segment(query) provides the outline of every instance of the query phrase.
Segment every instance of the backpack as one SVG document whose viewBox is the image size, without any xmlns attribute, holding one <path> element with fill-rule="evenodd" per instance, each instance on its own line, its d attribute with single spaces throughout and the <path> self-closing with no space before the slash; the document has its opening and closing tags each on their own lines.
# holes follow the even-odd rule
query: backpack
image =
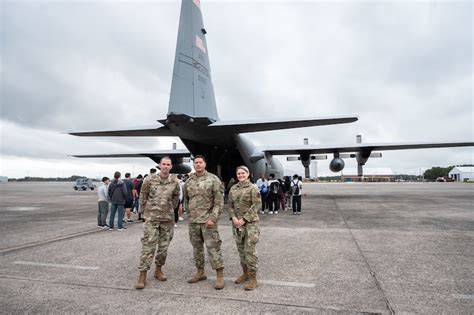
<svg viewBox="0 0 474 315">
<path fill-rule="evenodd" d="M 290 191 L 291 187 L 290 181 L 289 180 L 285 180 L 283 186 L 284 184 L 284 192 Z"/>
<path fill-rule="evenodd" d="M 269 191 L 268 190 L 266 183 L 263 182 L 260 186 L 259 190 L 261 194 L 265 194 Z"/>
<path fill-rule="evenodd" d="M 109 198 L 112 199 L 115 193 L 116 189 L 119 189 L 124 200 L 128 199 L 127 198 L 126 191 L 126 187 L 123 181 L 119 183 L 120 182 L 113 180 L 109 186 L 108 191 Z"/>
<path fill-rule="evenodd" d="M 292 180 L 293 186 L 291 186 L 291 189 L 292 195 L 296 196 L 300 194 L 299 185 L 299 181 L 296 182 L 296 183 L 293 181 Z"/>
<path fill-rule="evenodd" d="M 274 195 L 278 195 L 279 187 L 280 186 L 278 182 L 277 181 L 270 183 L 270 193 Z"/>
</svg>

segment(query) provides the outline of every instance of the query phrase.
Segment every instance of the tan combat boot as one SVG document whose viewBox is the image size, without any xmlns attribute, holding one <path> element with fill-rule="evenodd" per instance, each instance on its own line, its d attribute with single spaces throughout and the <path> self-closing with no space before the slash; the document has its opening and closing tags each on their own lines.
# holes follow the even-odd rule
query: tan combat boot
<svg viewBox="0 0 474 315">
<path fill-rule="evenodd" d="M 195 275 L 190 279 L 186 282 L 191 283 L 195 283 L 200 281 L 208 279 L 207 278 L 206 274 L 205 276 L 204 268 L 198 268 Z"/>
<path fill-rule="evenodd" d="M 243 274 L 237 278 L 234 282 L 236 284 L 241 284 L 249 280 L 247 265 L 243 264 L 242 263 Z"/>
<path fill-rule="evenodd" d="M 245 287 L 245 290 L 253 290 L 258 286 L 256 276 L 256 272 L 248 272 L 248 273 L 250 280 Z"/>
<path fill-rule="evenodd" d="M 223 273 L 223 269 L 225 268 L 220 268 L 216 270 L 217 273 L 215 285 L 215 289 L 218 290 L 223 289 L 225 285 Z"/>
<path fill-rule="evenodd" d="M 135 286 L 136 289 L 139 290 L 144 289 L 144 288 L 146 284 L 146 279 L 147 271 L 140 271 L 140 273 L 138 281 L 136 285 Z"/>
<path fill-rule="evenodd" d="M 156 265 L 156 269 L 155 271 L 154 278 L 158 279 L 160 281 L 166 281 L 167 279 L 167 278 L 164 274 L 161 269 L 162 266 Z"/>
</svg>

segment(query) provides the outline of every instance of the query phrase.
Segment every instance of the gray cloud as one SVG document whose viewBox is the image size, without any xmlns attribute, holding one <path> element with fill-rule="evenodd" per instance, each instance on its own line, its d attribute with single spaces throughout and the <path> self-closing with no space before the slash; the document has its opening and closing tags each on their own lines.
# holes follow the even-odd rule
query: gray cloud
<svg viewBox="0 0 474 315">
<path fill-rule="evenodd" d="M 202 1 L 212 73 L 220 117 L 224 119 L 359 115 L 360 121 L 352 124 L 254 134 L 252 138 L 259 144 L 287 144 L 301 141 L 306 136 L 314 143 L 353 143 L 356 134 L 362 134 L 367 142 L 472 140 L 474 136 L 472 86 L 472 2 L 218 2 Z M 116 138 L 84 139 L 58 134 L 70 130 L 95 130 L 150 125 L 166 115 L 170 88 L 179 14 L 180 2 L 91 2 L 3 2 L 0 35 L 2 155 L 59 160 L 62 155 L 77 153 L 96 153 L 168 148 L 173 140 Z M 433 164 L 473 162 L 472 148 L 405 152 L 390 152 L 385 159 L 368 161 L 371 166 L 384 165 L 396 168 L 427 166 Z"/>
</svg>

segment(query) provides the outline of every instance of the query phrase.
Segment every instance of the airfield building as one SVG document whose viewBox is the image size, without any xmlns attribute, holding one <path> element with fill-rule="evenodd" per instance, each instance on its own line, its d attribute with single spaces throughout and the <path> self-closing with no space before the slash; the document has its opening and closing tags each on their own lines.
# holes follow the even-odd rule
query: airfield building
<svg viewBox="0 0 474 315">
<path fill-rule="evenodd" d="M 448 176 L 452 178 L 454 179 L 452 180 L 459 182 L 463 182 L 469 180 L 474 180 L 474 167 L 466 167 L 456 166 L 449 172 Z"/>
<path fill-rule="evenodd" d="M 346 168 L 342 171 L 341 180 L 344 182 L 362 182 L 360 181 L 367 182 L 394 182 L 394 174 L 391 168 L 364 168 L 364 176 L 357 176 L 357 169 Z"/>
</svg>

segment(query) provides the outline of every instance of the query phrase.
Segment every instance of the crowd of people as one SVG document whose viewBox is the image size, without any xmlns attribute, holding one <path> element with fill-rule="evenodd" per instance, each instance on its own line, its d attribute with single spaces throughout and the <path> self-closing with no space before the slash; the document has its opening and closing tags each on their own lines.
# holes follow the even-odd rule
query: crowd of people
<svg viewBox="0 0 474 315">
<path fill-rule="evenodd" d="M 260 213 L 263 214 L 267 213 L 270 214 L 278 214 L 280 210 L 286 211 L 288 210 L 292 210 L 294 215 L 300 215 L 301 213 L 302 180 L 302 178 L 296 174 L 291 178 L 288 175 L 276 180 L 274 174 L 270 174 L 267 180 L 263 175 L 257 180 L 256 184 L 259 190 L 261 198 L 261 208 Z"/>
<path fill-rule="evenodd" d="M 130 223 L 134 222 L 132 218 L 132 213 L 137 215 L 139 221 L 145 221 L 140 201 L 140 195 L 143 182 L 149 175 L 156 176 L 157 172 L 156 168 L 150 168 L 150 174 L 141 175 L 140 173 L 133 181 L 130 173 L 125 173 L 125 179 L 121 180 L 121 172 L 114 172 L 114 177 L 111 181 L 108 177 L 103 177 L 101 183 L 98 188 L 98 208 L 97 227 L 114 231 L 115 221 L 115 216 L 117 213 L 117 230 L 122 231 L 127 230 L 123 223 Z M 180 191 L 179 204 L 174 211 L 174 227 L 177 227 L 178 221 L 184 220 L 183 215 L 183 200 L 182 189 L 184 185 L 185 176 L 178 175 L 178 179 L 180 184 Z M 107 216 L 109 219 L 107 223 Z"/>
<path fill-rule="evenodd" d="M 125 173 L 125 179 L 121 180 L 121 172 L 115 172 L 113 180 L 104 177 L 98 191 L 98 227 L 114 230 L 115 214 L 118 214 L 117 223 L 119 232 L 126 229 L 123 224 L 133 222 L 131 214 L 138 213 L 138 219 L 144 221 L 144 228 L 141 254 L 139 260 L 139 275 L 135 288 L 139 290 L 145 288 L 147 275 L 154 260 L 156 266 L 154 276 L 159 282 L 168 280 L 162 269 L 166 262 L 168 247 L 173 238 L 174 230 L 179 220 L 183 220 L 184 209 L 188 215 L 190 242 L 193 248 L 193 255 L 196 272 L 187 282 L 191 284 L 207 279 L 204 268 L 205 264 L 204 244 L 207 250 L 210 265 L 216 272 L 215 289 L 219 290 L 224 288 L 224 263 L 221 250 L 221 240 L 218 229 L 218 220 L 223 211 L 224 199 L 224 184 L 217 176 L 207 171 L 205 156 L 194 156 L 193 165 L 195 172 L 189 175 L 171 175 L 172 161 L 169 157 L 163 157 L 158 165 L 159 173 L 154 168 L 150 170 L 150 175 L 138 175 L 133 181 L 129 173 Z M 236 180 L 232 178 L 227 187 L 229 219 L 232 223 L 232 232 L 242 268 L 242 274 L 234 282 L 238 284 L 245 284 L 244 290 L 254 290 L 257 286 L 258 258 L 256 248 L 260 236 L 259 221 L 259 213 L 277 214 L 280 209 L 285 211 L 291 208 L 294 214 L 301 214 L 301 202 L 302 188 L 301 178 L 297 175 L 276 180 L 274 174 L 270 174 L 268 179 L 261 177 L 256 184 L 251 182 L 249 169 L 244 165 L 236 168 Z M 106 220 L 110 202 L 110 214 L 108 224 Z"/>
</svg>

